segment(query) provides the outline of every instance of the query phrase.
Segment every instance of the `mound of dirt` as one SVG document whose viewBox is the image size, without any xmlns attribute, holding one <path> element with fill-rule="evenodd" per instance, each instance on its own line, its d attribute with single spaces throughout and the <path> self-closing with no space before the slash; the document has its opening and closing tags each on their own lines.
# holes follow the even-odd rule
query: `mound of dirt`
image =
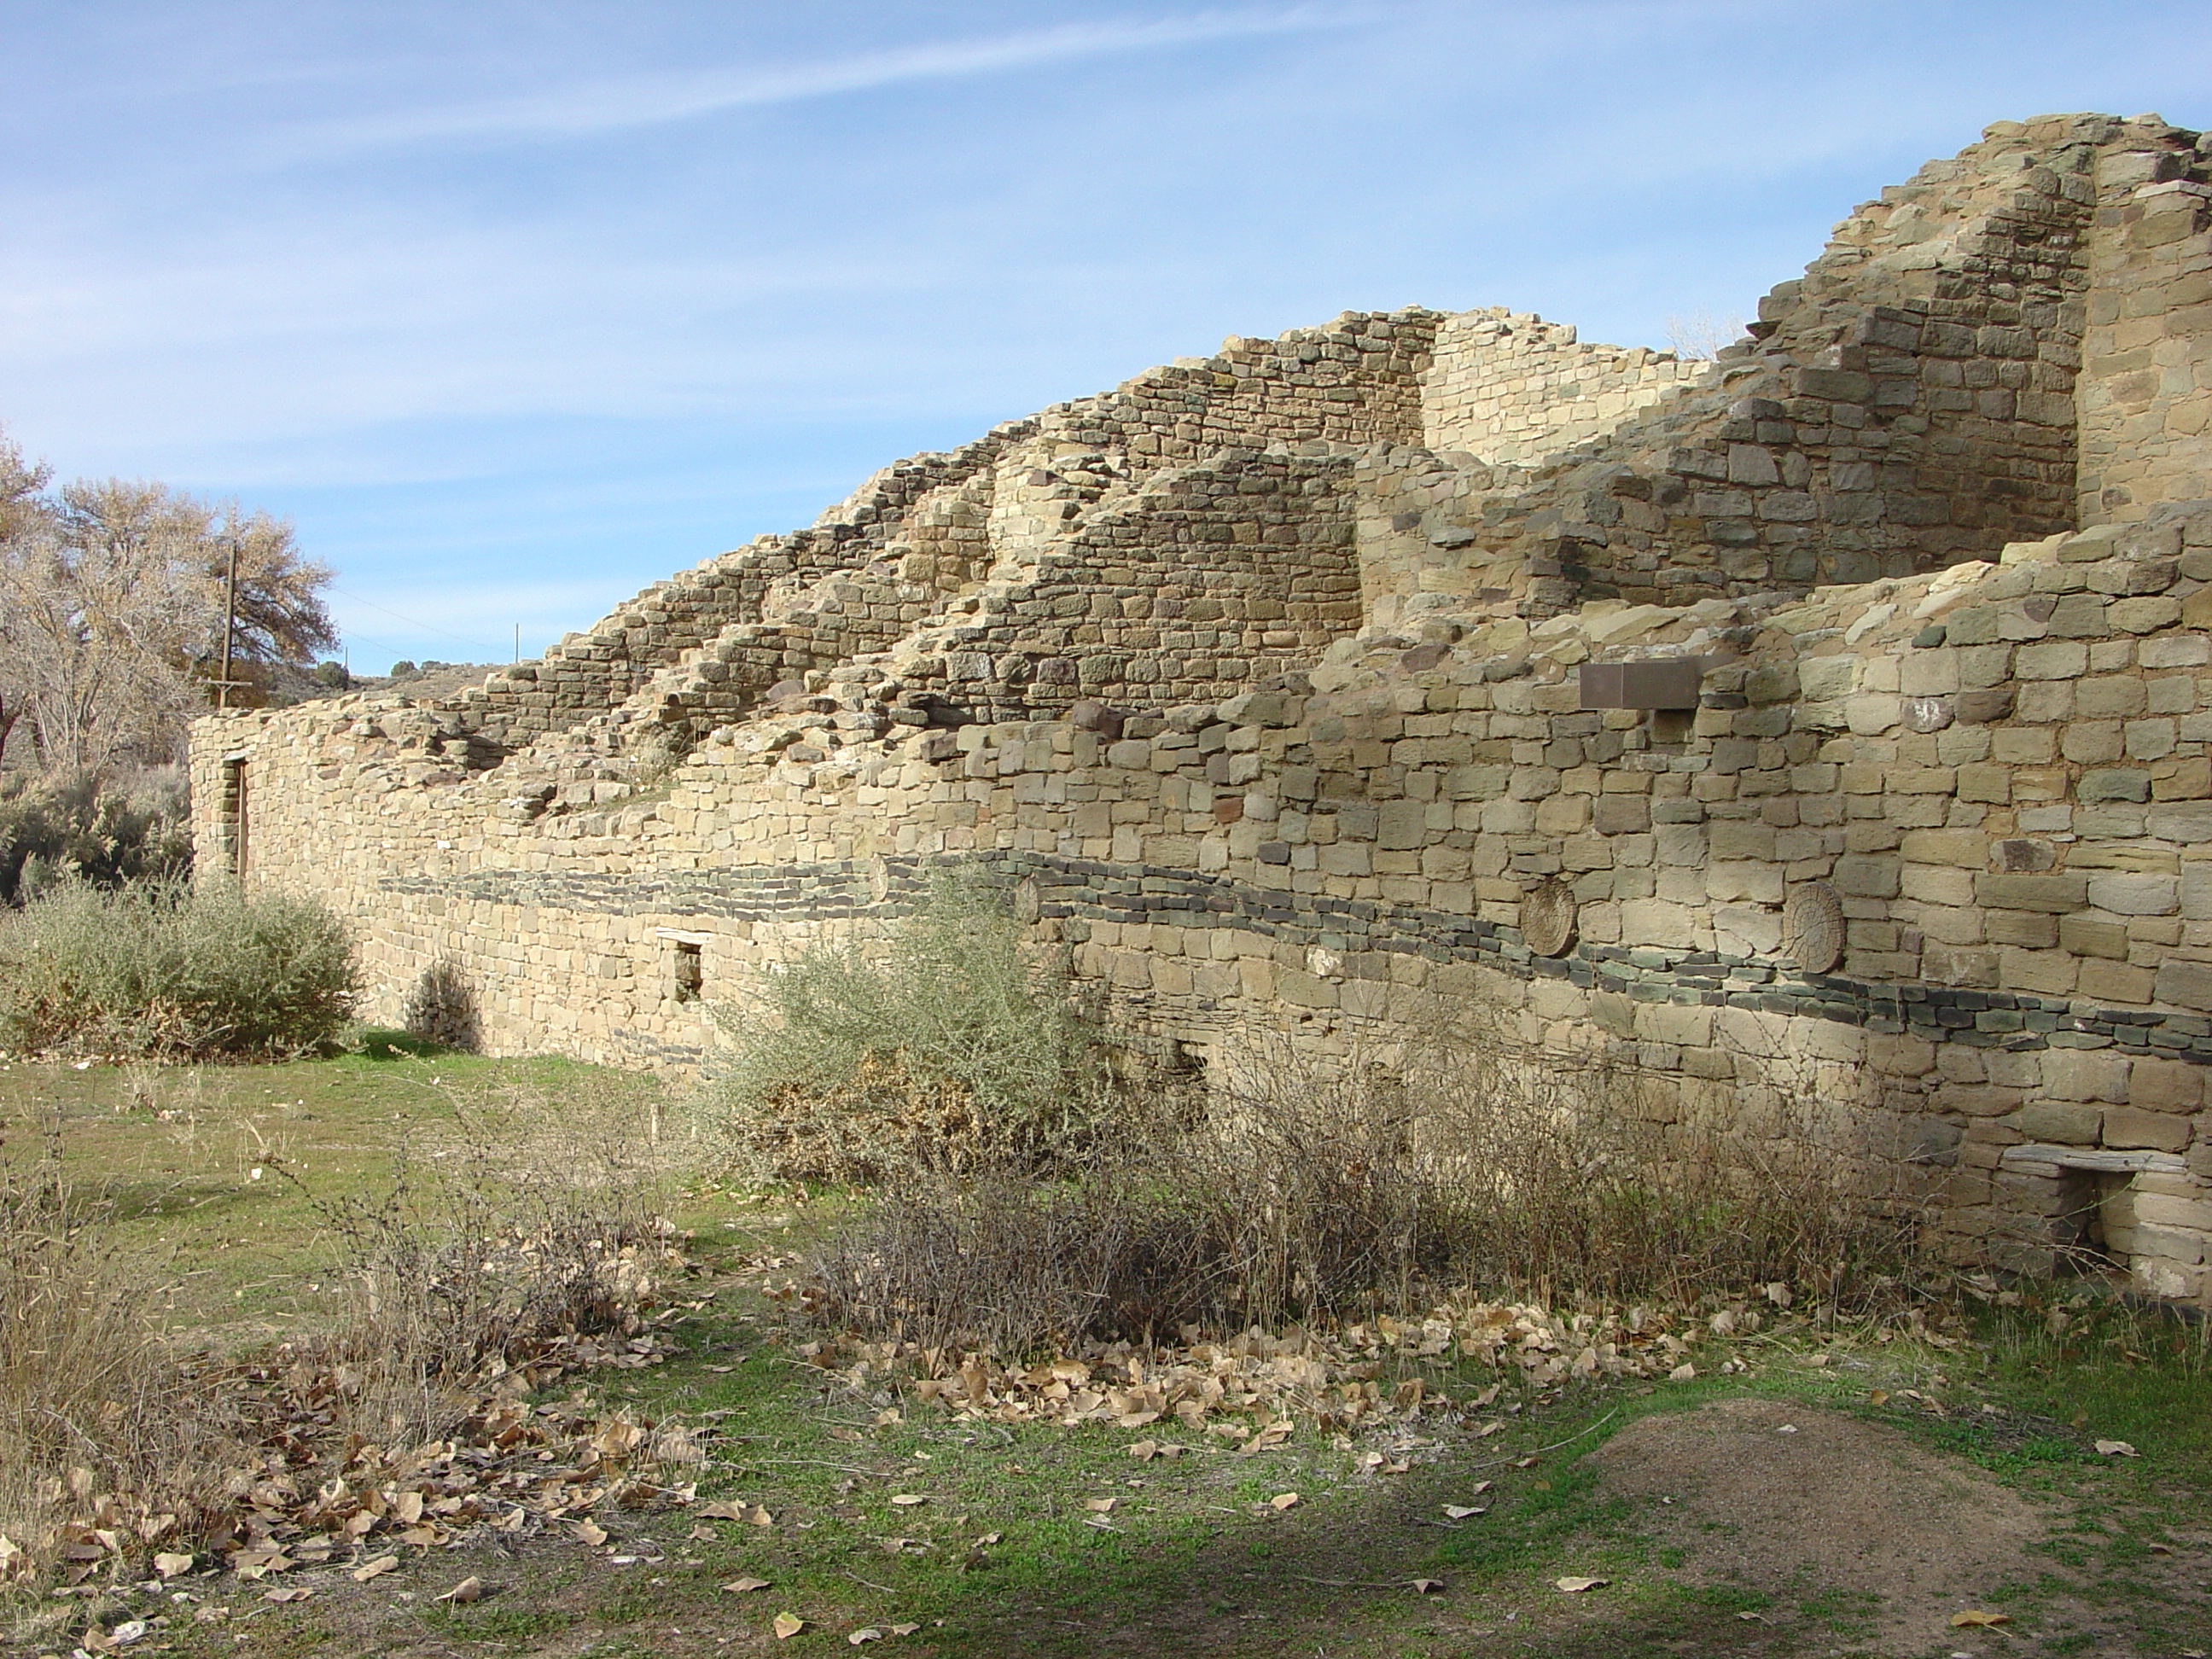
<svg viewBox="0 0 2212 1659">
<path fill-rule="evenodd" d="M 1965 1462 L 1918 1447 L 1898 1431 L 1809 1406 L 1741 1398 L 1638 1421 L 1587 1457 L 1609 1492 L 1643 1501 L 1658 1542 L 1681 1549 L 1687 1571 L 1701 1582 L 1736 1584 L 1775 1598 L 1769 1621 L 1786 1625 L 1819 1615 L 1914 1650 L 1965 1636 L 1954 1648 L 1984 1646 L 1948 1624 L 1952 1613 L 1989 1604 L 1981 1599 L 2004 1583 L 2033 1579 L 2046 1564 L 2028 1553 L 2049 1522 L 2038 1507 Z"/>
</svg>

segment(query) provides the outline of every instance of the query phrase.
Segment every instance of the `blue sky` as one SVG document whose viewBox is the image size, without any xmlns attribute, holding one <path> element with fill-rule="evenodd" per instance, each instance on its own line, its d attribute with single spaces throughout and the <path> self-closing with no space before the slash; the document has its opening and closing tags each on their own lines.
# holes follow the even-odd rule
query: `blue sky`
<svg viewBox="0 0 2212 1659">
<path fill-rule="evenodd" d="M 361 670 L 401 657 L 483 659 L 536 651 L 659 576 L 764 532 L 803 525 L 875 467 L 1242 334 L 1268 335 L 1352 309 L 1507 304 L 1579 325 L 1585 338 L 1664 345 L 1670 316 L 1750 314 L 1758 294 L 1798 271 L 1849 208 L 2000 118 L 2085 108 L 2212 125 L 2212 9 L 2197 1 L 1828 3 L 1748 0 L 1226 3 L 578 0 L 203 3 L 0 0 L 0 424 L 67 475 L 149 476 L 287 514 L 337 574 L 333 605 Z"/>
</svg>

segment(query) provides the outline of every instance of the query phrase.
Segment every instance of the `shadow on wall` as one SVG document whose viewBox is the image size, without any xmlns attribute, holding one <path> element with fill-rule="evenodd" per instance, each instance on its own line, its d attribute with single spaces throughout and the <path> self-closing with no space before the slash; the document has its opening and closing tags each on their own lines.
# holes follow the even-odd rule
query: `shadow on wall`
<svg viewBox="0 0 2212 1659">
<path fill-rule="evenodd" d="M 474 988 L 456 963 L 443 959 L 425 969 L 408 994 L 402 1019 L 408 1034 L 442 1048 L 475 1053 L 481 1047 L 481 1025 Z"/>
</svg>

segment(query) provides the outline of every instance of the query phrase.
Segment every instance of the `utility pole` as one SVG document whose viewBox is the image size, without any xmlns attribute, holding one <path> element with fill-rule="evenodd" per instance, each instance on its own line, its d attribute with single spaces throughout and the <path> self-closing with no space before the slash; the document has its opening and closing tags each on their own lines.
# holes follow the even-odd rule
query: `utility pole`
<svg viewBox="0 0 2212 1659">
<path fill-rule="evenodd" d="M 520 661 L 520 627 L 519 623 L 514 625 L 514 639 L 513 661 L 518 665 Z"/>
<path fill-rule="evenodd" d="M 236 590 L 239 542 L 234 532 L 229 539 L 228 569 L 226 583 L 226 617 L 221 659 L 221 678 L 218 683 L 217 711 L 227 711 L 228 693 L 232 684 L 232 665 L 236 604 Z"/>
</svg>

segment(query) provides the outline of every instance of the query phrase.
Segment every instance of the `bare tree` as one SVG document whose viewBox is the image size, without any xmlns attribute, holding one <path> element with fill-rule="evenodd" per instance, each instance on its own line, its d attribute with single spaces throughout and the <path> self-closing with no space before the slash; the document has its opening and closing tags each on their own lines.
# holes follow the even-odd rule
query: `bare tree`
<svg viewBox="0 0 2212 1659">
<path fill-rule="evenodd" d="M 0 739 L 18 718 L 26 720 L 41 765 L 49 770 L 98 771 L 123 758 L 156 762 L 173 756 L 186 720 L 205 707 L 224 652 L 227 581 L 236 560 L 236 617 L 228 632 L 234 678 L 279 661 L 307 662 L 336 643 L 336 632 L 318 594 L 330 571 L 301 556 L 289 523 L 231 504 L 213 504 L 156 483 L 79 481 L 47 492 L 49 474 L 0 439 Z"/>
<path fill-rule="evenodd" d="M 51 468 L 27 462 L 18 448 L 0 431 L 0 548 L 11 548 L 21 533 L 42 517 L 43 505 L 38 498 L 51 479 Z M 19 686 L 9 657 L 0 654 L 0 758 L 5 756 L 8 741 L 22 713 Z"/>
<path fill-rule="evenodd" d="M 1691 315 L 1670 315 L 1667 321 L 1669 346 L 1678 359 L 1686 362 L 1711 361 L 1724 348 L 1745 337 L 1746 326 L 1742 319 L 1733 312 L 1719 317 L 1709 311 L 1701 310 Z"/>
</svg>

